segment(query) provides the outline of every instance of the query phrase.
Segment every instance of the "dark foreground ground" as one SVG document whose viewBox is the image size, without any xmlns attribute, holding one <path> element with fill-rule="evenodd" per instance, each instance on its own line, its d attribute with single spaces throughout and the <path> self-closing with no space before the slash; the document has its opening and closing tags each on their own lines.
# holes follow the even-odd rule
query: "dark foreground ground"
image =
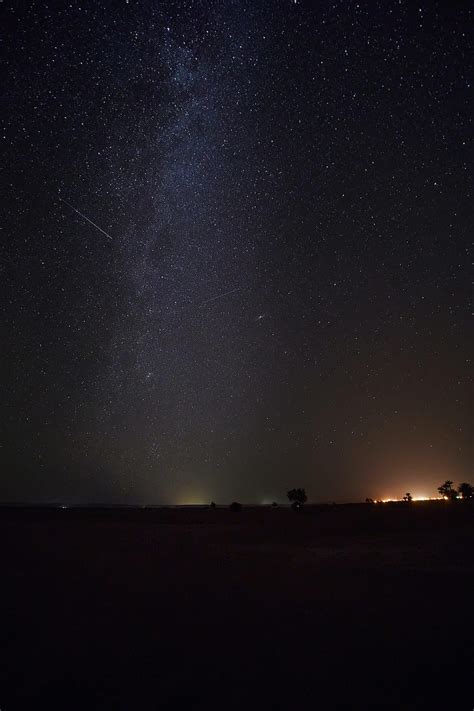
<svg viewBox="0 0 474 711">
<path fill-rule="evenodd" d="M 474 509 L 468 505 L 437 502 L 431 504 L 358 506 L 308 509 L 303 515 L 284 509 L 249 509 L 237 514 L 227 510 L 83 511 L 0 510 L 1 598 L 0 711 L 20 709 L 283 709 L 380 708 L 405 709 L 472 709 L 474 705 L 474 646 L 473 642 L 474 576 Z"/>
</svg>

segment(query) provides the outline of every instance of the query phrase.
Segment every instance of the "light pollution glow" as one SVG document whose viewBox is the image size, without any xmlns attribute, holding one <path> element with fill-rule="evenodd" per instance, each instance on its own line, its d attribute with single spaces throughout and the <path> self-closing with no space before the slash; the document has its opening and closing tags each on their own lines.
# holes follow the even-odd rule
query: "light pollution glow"
<svg viewBox="0 0 474 711">
<path fill-rule="evenodd" d="M 431 501 L 447 499 L 447 497 L 441 496 L 434 497 L 418 496 L 413 496 L 412 499 L 413 502 L 420 501 Z M 382 499 L 376 500 L 376 503 L 400 502 L 405 500 L 402 498 L 386 498 Z"/>
</svg>

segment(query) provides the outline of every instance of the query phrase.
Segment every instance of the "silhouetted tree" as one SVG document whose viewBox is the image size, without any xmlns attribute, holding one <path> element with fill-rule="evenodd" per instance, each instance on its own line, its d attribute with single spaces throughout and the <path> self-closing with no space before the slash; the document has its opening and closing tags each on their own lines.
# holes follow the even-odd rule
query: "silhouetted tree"
<svg viewBox="0 0 474 711">
<path fill-rule="evenodd" d="M 373 499 L 369 497 L 368 496 L 365 500 L 366 503 L 369 504 L 375 504 L 374 499 Z"/>
<path fill-rule="evenodd" d="M 231 511 L 238 512 L 242 511 L 242 506 L 240 503 L 233 501 L 235 502 L 231 503 L 230 507 L 229 507 Z"/>
<path fill-rule="evenodd" d="M 463 499 L 470 499 L 474 498 L 474 487 L 468 483 L 464 482 L 459 485 L 458 489 L 458 493 L 462 496 Z"/>
<path fill-rule="evenodd" d="M 278 506 L 277 502 L 273 502 L 271 505 L 272 508 L 277 508 Z"/>
<path fill-rule="evenodd" d="M 287 496 L 290 502 L 292 502 L 291 506 L 293 510 L 297 511 L 302 509 L 304 504 L 307 500 L 307 496 L 304 488 L 295 488 L 287 491 Z"/>
<path fill-rule="evenodd" d="M 213 500 L 210 504 L 210 508 L 213 509 L 217 508 L 216 507 L 216 504 Z"/>
<path fill-rule="evenodd" d="M 411 494 L 412 493 L 408 492 L 404 495 L 403 500 L 404 501 L 408 503 L 412 502 L 413 499 Z"/>
<path fill-rule="evenodd" d="M 447 479 L 442 486 L 438 487 L 438 492 L 444 497 L 446 497 L 452 500 L 455 500 L 457 496 L 457 492 L 453 487 L 453 482 Z"/>
</svg>

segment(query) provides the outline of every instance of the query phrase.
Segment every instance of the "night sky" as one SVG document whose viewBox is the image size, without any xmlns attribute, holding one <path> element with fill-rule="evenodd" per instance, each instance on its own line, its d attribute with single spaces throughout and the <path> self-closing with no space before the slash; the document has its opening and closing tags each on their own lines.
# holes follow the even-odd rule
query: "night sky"
<svg viewBox="0 0 474 711">
<path fill-rule="evenodd" d="M 288 488 L 305 486 L 310 500 L 363 500 L 367 496 L 434 495 L 442 480 L 470 481 L 470 258 L 473 210 L 469 152 L 472 133 L 472 13 L 467 2 L 312 2 L 283 0 L 200 2 L 3 0 L 0 11 L 4 33 L 3 186 L 1 467 L 1 501 L 170 503 L 283 501 Z"/>
</svg>

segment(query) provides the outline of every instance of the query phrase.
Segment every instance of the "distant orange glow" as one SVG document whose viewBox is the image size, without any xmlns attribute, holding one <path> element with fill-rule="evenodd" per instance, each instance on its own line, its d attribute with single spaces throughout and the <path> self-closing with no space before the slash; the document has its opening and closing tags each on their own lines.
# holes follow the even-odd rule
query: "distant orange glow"
<svg viewBox="0 0 474 711">
<path fill-rule="evenodd" d="M 447 499 L 448 497 L 439 496 L 435 497 L 417 496 L 413 496 L 412 500 L 413 502 L 420 501 L 431 501 Z M 401 502 L 405 500 L 401 498 L 386 498 L 384 499 L 380 499 L 375 503 L 380 503 Z"/>
</svg>

